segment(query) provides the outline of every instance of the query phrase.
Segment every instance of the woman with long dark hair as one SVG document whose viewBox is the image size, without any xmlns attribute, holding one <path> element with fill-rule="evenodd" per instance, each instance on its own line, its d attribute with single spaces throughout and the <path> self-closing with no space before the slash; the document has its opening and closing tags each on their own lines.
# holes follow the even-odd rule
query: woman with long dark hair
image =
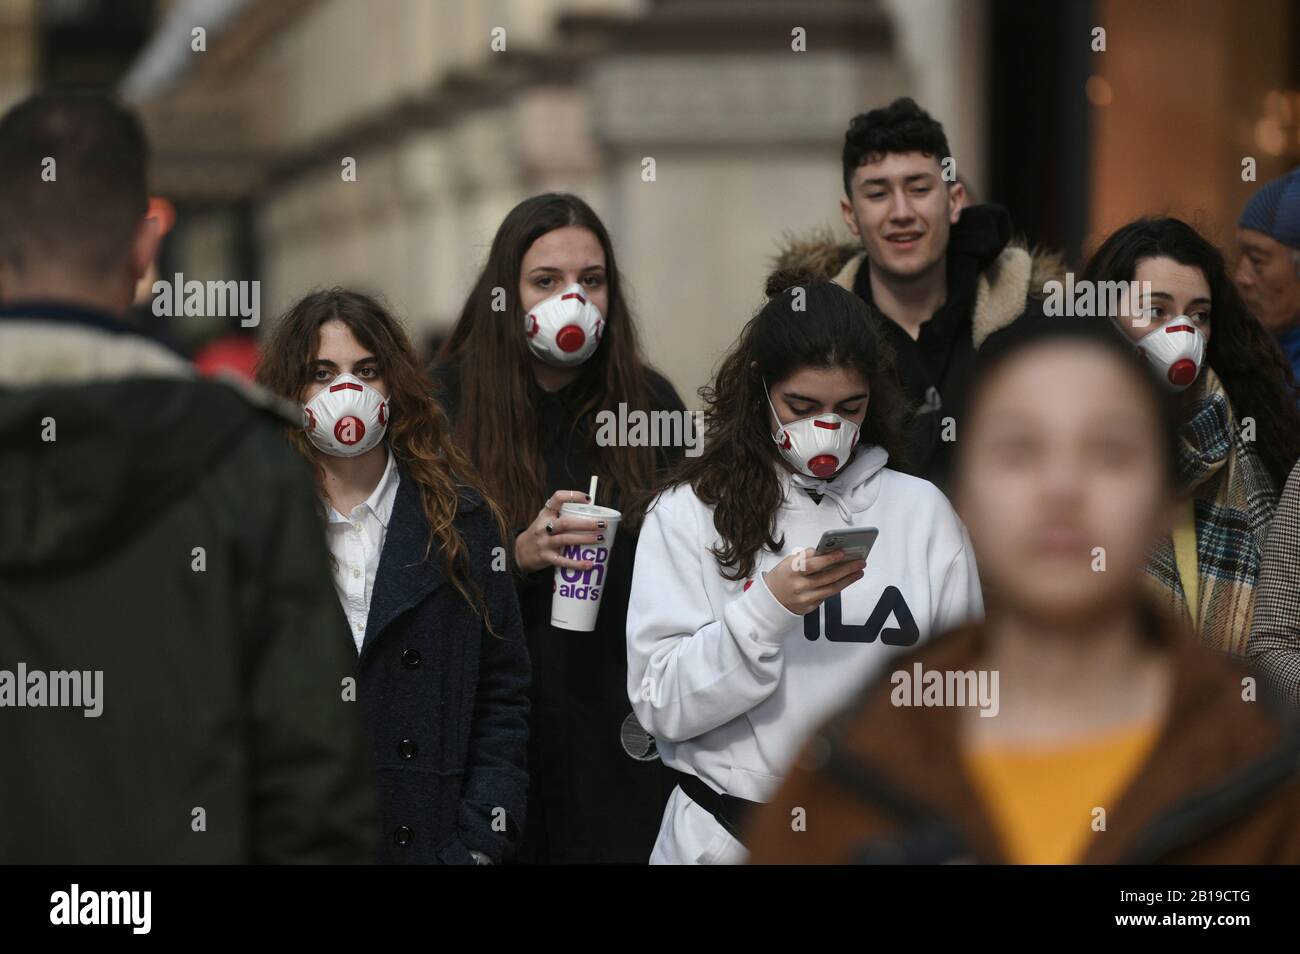
<svg viewBox="0 0 1300 954">
<path fill-rule="evenodd" d="M 666 808 L 652 860 L 657 863 L 735 863 L 746 856 L 737 834 L 752 806 L 771 797 L 806 735 L 868 676 L 935 630 L 979 614 L 982 604 L 975 564 L 964 530 L 941 492 L 930 482 L 901 474 L 885 466 L 899 445 L 900 394 L 867 304 L 838 284 L 799 282 L 799 276 L 778 274 L 768 281 L 769 300 L 744 329 L 705 392 L 707 433 L 703 455 L 681 462 L 648 512 L 640 540 L 628 620 L 628 692 L 643 725 L 654 734 L 679 783 Z M 828 531 L 832 540 L 854 529 L 876 536 L 866 558 L 831 543 L 820 556 L 813 552 Z"/>
<path fill-rule="evenodd" d="M 525 811 L 528 662 L 514 587 L 501 553 L 505 527 L 500 509 L 484 492 L 472 465 L 451 440 L 445 416 L 431 394 L 402 326 L 378 301 L 356 292 L 337 289 L 307 295 L 278 322 L 258 370 L 258 383 L 304 407 L 304 426 L 287 434 L 290 442 L 315 468 L 338 595 L 358 650 L 358 692 L 372 739 L 380 800 L 382 861 L 397 863 L 499 863 L 520 843 Z"/>
<path fill-rule="evenodd" d="M 1276 344 L 1241 302 L 1219 251 L 1187 224 L 1175 218 L 1145 218 L 1127 224 L 1108 237 L 1090 259 L 1082 277 L 1096 288 L 1104 282 L 1149 283 L 1150 298 L 1110 317 L 1145 356 L 1162 382 L 1174 393 L 1179 416 L 1179 490 L 1184 500 L 1172 531 L 1157 541 L 1146 571 L 1166 605 L 1211 647 L 1242 656 L 1251 630 L 1254 596 L 1265 541 L 1279 492 L 1300 455 L 1300 420 L 1291 371 Z"/>
<path fill-rule="evenodd" d="M 691 435 L 682 403 L 671 385 L 645 363 L 608 232 L 593 210 L 577 196 L 552 192 L 522 201 L 505 217 L 433 374 L 454 425 L 454 435 L 507 515 L 533 669 L 528 826 L 518 860 L 536 863 L 646 862 L 671 783 L 626 697 L 625 617 L 641 509 L 658 473 L 687 451 Z M 588 570 L 593 565 L 573 547 L 603 545 L 605 529 L 598 520 L 559 513 L 566 502 L 583 502 L 592 475 L 600 477 L 596 503 L 623 511 L 611 548 L 594 632 L 572 632 L 550 623 L 554 571 Z M 671 420 L 669 432 L 644 427 L 624 434 L 614 423 Z"/>
</svg>

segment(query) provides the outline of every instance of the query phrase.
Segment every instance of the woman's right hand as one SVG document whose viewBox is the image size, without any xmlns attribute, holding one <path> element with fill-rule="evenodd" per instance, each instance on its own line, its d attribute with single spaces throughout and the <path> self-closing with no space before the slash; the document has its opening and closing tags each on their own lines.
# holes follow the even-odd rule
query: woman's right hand
<svg viewBox="0 0 1300 954">
<path fill-rule="evenodd" d="M 560 516 L 560 507 L 568 502 L 589 503 L 587 493 L 574 490 L 561 490 L 555 492 L 546 502 L 531 525 L 516 537 L 514 547 L 516 564 L 524 573 L 532 573 L 549 566 L 585 570 L 593 568 L 593 561 L 567 558 L 562 555 L 563 548 L 567 546 L 603 543 L 605 530 L 598 519 L 570 515 Z"/>
<path fill-rule="evenodd" d="M 836 550 L 821 556 L 813 555 L 813 550 L 805 549 L 792 554 L 775 567 L 765 572 L 764 577 L 769 590 L 784 607 L 796 615 L 803 615 L 816 609 L 824 600 L 838 593 L 864 576 L 865 560 L 845 560 L 844 550 Z"/>
</svg>

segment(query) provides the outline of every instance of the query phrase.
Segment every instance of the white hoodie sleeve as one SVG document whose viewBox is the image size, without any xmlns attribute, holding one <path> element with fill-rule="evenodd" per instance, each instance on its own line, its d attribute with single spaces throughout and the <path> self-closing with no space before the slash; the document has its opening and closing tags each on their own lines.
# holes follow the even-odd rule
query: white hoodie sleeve
<svg viewBox="0 0 1300 954">
<path fill-rule="evenodd" d="M 783 669 L 782 639 L 802 617 L 788 610 L 772 595 L 759 571 L 748 589 L 722 607 L 721 618 L 708 597 L 704 575 L 719 572 L 700 527 L 702 509 L 687 486 L 661 496 L 649 512 L 640 533 L 627 617 L 628 661 L 628 694 L 639 721 L 653 735 L 671 741 L 684 741 L 724 725 L 764 701 L 777 688 Z"/>
<path fill-rule="evenodd" d="M 938 595 L 936 616 L 933 631 L 937 635 L 964 623 L 981 619 L 984 615 L 981 588 L 972 545 L 965 527 L 959 523 L 961 546 L 946 568 Z"/>
</svg>

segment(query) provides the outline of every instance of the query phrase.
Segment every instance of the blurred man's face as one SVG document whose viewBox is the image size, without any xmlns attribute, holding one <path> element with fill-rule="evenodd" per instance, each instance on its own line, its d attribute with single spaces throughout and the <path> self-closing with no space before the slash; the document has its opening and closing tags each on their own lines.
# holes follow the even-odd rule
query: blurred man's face
<svg viewBox="0 0 1300 954">
<path fill-rule="evenodd" d="M 1238 241 L 1241 253 L 1234 280 L 1246 304 L 1269 332 L 1279 335 L 1300 325 L 1300 275 L 1294 250 L 1259 231 L 1248 229 L 1238 229 Z"/>
<path fill-rule="evenodd" d="M 1133 598 L 1150 545 L 1171 515 L 1158 413 L 1131 370 L 1097 346 L 1062 342 L 1036 346 L 1014 357 L 990 380 L 965 423 L 963 458 L 957 477 L 955 499 L 975 546 L 980 575 L 993 604 L 1045 621 L 1071 623 Z"/>
<path fill-rule="evenodd" d="M 944 182 L 939 158 L 913 152 L 880 156 L 860 166 L 853 174 L 850 197 L 841 200 L 841 210 L 850 232 L 861 240 L 874 274 L 886 279 L 909 280 L 931 273 L 946 255 L 950 227 L 960 218 L 964 191 L 961 184 Z"/>
</svg>

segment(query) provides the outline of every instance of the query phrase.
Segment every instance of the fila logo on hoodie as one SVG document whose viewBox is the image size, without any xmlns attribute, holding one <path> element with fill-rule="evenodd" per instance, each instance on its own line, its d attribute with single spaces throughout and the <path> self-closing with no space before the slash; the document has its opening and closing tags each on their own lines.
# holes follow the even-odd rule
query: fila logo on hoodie
<svg viewBox="0 0 1300 954">
<path fill-rule="evenodd" d="M 825 637 L 830 642 L 847 642 L 872 643 L 879 637 L 883 644 L 891 646 L 913 646 L 920 640 L 920 631 L 902 593 L 896 586 L 886 586 L 868 619 L 863 624 L 846 624 L 842 622 L 842 601 L 840 593 L 833 594 L 817 609 L 803 615 L 803 634 L 808 641 L 815 641 L 822 635 L 821 618 L 825 613 Z M 892 615 L 898 626 L 891 628 L 884 628 Z M 753 582 L 752 578 L 746 581 L 744 590 L 748 590 Z"/>
<path fill-rule="evenodd" d="M 837 593 L 825 600 L 820 610 L 825 616 L 825 636 L 828 641 L 870 643 L 879 637 L 883 644 L 891 646 L 912 646 L 920 640 L 920 631 L 901 592 L 892 585 L 886 587 L 868 619 L 862 624 L 846 624 L 842 622 L 842 609 L 841 594 Z M 804 615 L 803 629 L 805 638 L 814 642 L 819 636 L 819 611 L 813 611 Z M 897 624 L 896 628 L 884 628 L 892 615 Z"/>
</svg>

